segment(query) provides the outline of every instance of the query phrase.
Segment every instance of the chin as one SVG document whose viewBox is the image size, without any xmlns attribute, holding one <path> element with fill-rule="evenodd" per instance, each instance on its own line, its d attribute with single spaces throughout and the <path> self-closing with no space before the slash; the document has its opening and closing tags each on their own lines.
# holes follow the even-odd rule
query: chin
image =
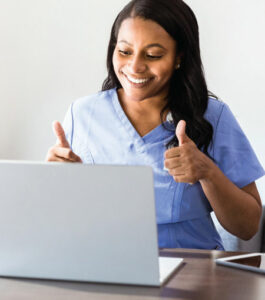
<svg viewBox="0 0 265 300">
<path fill-rule="evenodd" d="M 133 101 L 138 102 L 143 101 L 151 97 L 152 97 L 152 95 L 148 95 L 146 94 L 140 95 L 136 93 L 126 93 L 125 91 L 125 93 L 129 99 L 130 98 Z"/>
<path fill-rule="evenodd" d="M 142 101 L 149 98 L 154 97 L 155 95 L 153 92 L 143 91 L 136 89 L 129 89 L 123 88 L 125 95 L 129 98 L 134 101 Z"/>
</svg>

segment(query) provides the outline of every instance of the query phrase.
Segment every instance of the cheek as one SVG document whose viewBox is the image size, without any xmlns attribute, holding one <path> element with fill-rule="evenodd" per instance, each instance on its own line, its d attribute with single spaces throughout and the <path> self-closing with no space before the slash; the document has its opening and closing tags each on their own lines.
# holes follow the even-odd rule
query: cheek
<svg viewBox="0 0 265 300">
<path fill-rule="evenodd" d="M 163 70 L 164 76 L 171 78 L 175 70 L 175 61 L 171 61 L 167 64 L 167 68 L 165 68 L 166 64 L 164 65 Z"/>
<path fill-rule="evenodd" d="M 164 64 L 159 70 L 158 74 L 157 72 L 158 77 L 159 77 L 164 81 L 168 81 L 170 79 L 172 75 L 174 70 L 173 71 L 171 66 L 166 67 Z"/>
<path fill-rule="evenodd" d="M 116 73 L 117 76 L 119 74 L 117 74 L 119 70 L 121 66 L 121 62 L 116 52 L 114 52 L 113 55 L 112 61 L 115 73 Z"/>
<path fill-rule="evenodd" d="M 115 70 L 119 70 L 125 63 L 125 59 L 120 56 L 118 52 L 114 51 L 112 60 L 113 64 Z"/>
<path fill-rule="evenodd" d="M 154 69 L 154 71 L 158 76 L 159 77 L 167 79 L 171 77 L 175 69 L 175 60 L 171 58 L 166 59 L 168 60 L 164 60 L 159 63 Z"/>
</svg>

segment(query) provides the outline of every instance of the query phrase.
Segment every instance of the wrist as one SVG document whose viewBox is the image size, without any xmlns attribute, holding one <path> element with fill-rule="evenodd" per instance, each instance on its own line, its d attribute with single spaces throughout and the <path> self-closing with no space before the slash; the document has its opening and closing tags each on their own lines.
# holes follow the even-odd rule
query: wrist
<svg viewBox="0 0 265 300">
<path fill-rule="evenodd" d="M 218 167 L 216 165 L 211 159 L 207 157 L 207 162 L 205 170 L 203 176 L 199 181 L 200 181 L 200 183 L 212 181 L 213 179 L 216 175 L 218 171 Z"/>
</svg>

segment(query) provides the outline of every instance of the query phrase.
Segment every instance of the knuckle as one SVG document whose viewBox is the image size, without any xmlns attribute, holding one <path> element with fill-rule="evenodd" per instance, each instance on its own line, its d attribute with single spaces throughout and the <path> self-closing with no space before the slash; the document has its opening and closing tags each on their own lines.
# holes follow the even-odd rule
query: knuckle
<svg viewBox="0 0 265 300">
<path fill-rule="evenodd" d="M 168 171 L 170 175 L 174 176 L 174 169 L 169 169 Z"/>
<path fill-rule="evenodd" d="M 67 159 L 68 158 L 72 158 L 73 154 L 72 156 L 72 150 L 71 149 L 67 149 L 66 152 Z"/>
<path fill-rule="evenodd" d="M 46 154 L 50 155 L 54 154 L 54 149 L 55 151 L 54 147 L 55 149 L 54 145 L 52 148 L 51 146 L 48 150 L 48 153 Z"/>
<path fill-rule="evenodd" d="M 169 164 L 168 160 L 165 160 L 164 162 L 164 166 L 167 168 L 169 168 Z"/>
<path fill-rule="evenodd" d="M 55 152 L 53 147 L 51 147 L 48 151 L 46 157 L 46 161 L 53 161 L 55 156 L 54 153 Z"/>
</svg>

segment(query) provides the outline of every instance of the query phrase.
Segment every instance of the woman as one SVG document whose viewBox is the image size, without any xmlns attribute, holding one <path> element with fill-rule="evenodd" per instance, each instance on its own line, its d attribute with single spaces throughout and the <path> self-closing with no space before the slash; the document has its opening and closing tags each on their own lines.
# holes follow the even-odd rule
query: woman
<svg viewBox="0 0 265 300">
<path fill-rule="evenodd" d="M 198 27 L 196 19 L 190 8 L 182 0 L 132 0 L 118 15 L 112 28 L 107 57 L 108 76 L 103 85 L 102 91 L 97 94 L 77 100 L 71 106 L 66 116 L 63 129 L 58 121 L 54 123 L 54 129 L 57 136 L 57 144 L 48 151 L 47 161 L 76 162 L 107 164 L 152 165 L 154 173 L 155 194 L 159 243 L 159 247 L 176 247 L 210 249 L 223 249 L 222 242 L 211 220 L 210 213 L 213 209 L 221 224 L 231 233 L 243 239 L 249 239 L 257 232 L 261 213 L 261 201 L 254 181 L 265 174 L 249 143 L 227 105 L 215 99 L 209 95 L 204 77 L 200 55 Z"/>
</svg>

